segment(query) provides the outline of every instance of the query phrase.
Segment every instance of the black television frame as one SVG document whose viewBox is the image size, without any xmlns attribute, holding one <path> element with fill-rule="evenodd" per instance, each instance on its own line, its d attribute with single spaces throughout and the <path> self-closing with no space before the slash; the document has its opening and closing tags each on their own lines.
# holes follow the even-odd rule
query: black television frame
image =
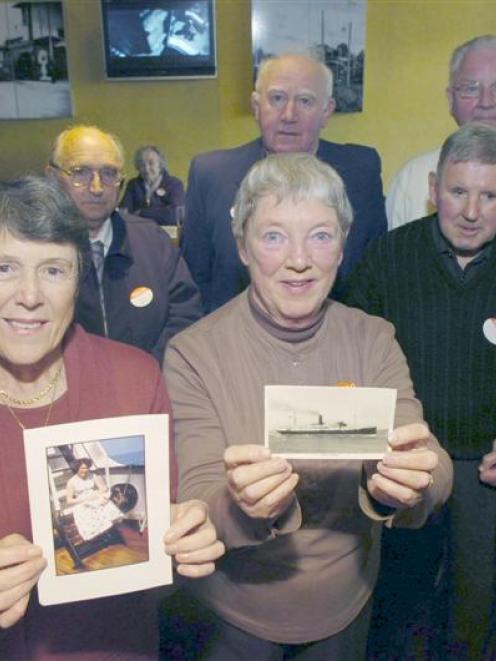
<svg viewBox="0 0 496 661">
<path fill-rule="evenodd" d="M 105 65 L 105 78 L 110 81 L 169 80 L 203 78 L 215 78 L 217 74 L 215 20 L 215 0 L 101 0 L 102 33 Z M 182 41 L 170 32 L 165 41 L 165 52 L 157 56 L 139 53 L 127 52 L 129 46 L 135 46 L 131 38 L 126 40 L 122 31 L 116 31 L 116 19 L 120 19 L 125 23 L 127 15 L 134 31 L 137 26 L 136 20 L 141 13 L 158 9 L 168 10 L 171 16 L 193 16 L 188 27 L 190 33 L 194 33 L 200 23 L 194 19 L 192 10 L 199 4 L 204 5 L 208 18 L 204 29 L 208 31 L 209 54 L 187 54 L 169 47 L 170 36 L 177 41 Z M 143 39 L 146 35 L 145 31 L 140 29 L 139 46 L 143 46 Z M 187 40 L 183 38 L 183 43 L 187 48 Z M 116 36 L 120 43 L 116 45 Z"/>
</svg>

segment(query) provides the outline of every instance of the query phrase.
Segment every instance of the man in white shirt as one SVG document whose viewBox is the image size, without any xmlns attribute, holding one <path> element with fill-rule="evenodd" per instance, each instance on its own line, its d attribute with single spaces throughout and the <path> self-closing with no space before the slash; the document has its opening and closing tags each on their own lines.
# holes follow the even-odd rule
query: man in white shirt
<svg viewBox="0 0 496 661">
<path fill-rule="evenodd" d="M 487 35 L 477 37 L 464 43 L 455 49 L 451 57 L 449 86 L 446 91 L 450 112 L 459 127 L 474 120 L 496 125 L 496 35 Z M 424 217 L 434 211 L 429 199 L 428 177 L 430 172 L 435 171 L 440 151 L 440 147 L 415 157 L 402 166 L 393 179 L 386 200 L 386 209 L 389 229 L 393 229 L 413 220 Z"/>
</svg>

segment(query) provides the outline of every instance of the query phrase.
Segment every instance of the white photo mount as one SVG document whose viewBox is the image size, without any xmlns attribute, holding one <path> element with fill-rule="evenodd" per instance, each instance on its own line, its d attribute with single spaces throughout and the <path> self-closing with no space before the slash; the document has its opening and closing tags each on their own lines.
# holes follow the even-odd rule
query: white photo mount
<svg viewBox="0 0 496 661">
<path fill-rule="evenodd" d="M 265 447 L 269 448 L 272 454 L 291 459 L 368 460 L 380 460 L 388 450 L 388 434 L 393 428 L 397 393 L 396 389 L 385 388 L 313 386 L 283 386 L 267 385 L 265 389 Z"/>
<path fill-rule="evenodd" d="M 24 439 L 33 539 L 34 543 L 42 547 L 47 563 L 38 583 L 39 602 L 43 605 L 58 604 L 126 593 L 172 583 L 172 559 L 164 553 L 163 537 L 170 524 L 169 455 L 168 443 L 169 433 L 169 416 L 165 414 L 147 414 L 85 421 L 24 430 Z M 94 455 L 101 466 L 111 466 L 110 471 L 117 470 L 115 466 L 124 466 L 120 462 L 105 458 L 105 448 L 121 440 L 128 445 L 128 449 L 141 447 L 144 454 L 140 487 L 144 484 L 144 493 L 140 493 L 139 498 L 144 516 L 141 533 L 145 532 L 148 546 L 144 559 L 131 564 L 113 564 L 97 570 L 89 570 L 85 567 L 75 573 L 61 574 L 56 567 L 54 524 L 52 513 L 54 502 L 52 467 L 54 463 L 53 456 L 64 446 L 73 448 L 82 446 L 85 450 L 101 447 Z"/>
</svg>

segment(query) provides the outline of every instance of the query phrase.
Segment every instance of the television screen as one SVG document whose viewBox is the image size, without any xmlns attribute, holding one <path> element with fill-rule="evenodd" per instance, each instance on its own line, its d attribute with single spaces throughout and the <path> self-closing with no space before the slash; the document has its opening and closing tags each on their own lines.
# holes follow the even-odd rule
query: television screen
<svg viewBox="0 0 496 661">
<path fill-rule="evenodd" d="M 214 0 L 102 0 L 103 35 L 107 78 L 111 79 L 216 77 Z"/>
</svg>

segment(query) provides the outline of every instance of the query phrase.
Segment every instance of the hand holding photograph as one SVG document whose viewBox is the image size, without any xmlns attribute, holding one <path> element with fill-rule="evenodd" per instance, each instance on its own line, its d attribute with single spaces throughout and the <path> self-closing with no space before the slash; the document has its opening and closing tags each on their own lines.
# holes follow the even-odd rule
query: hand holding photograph
<svg viewBox="0 0 496 661">
<path fill-rule="evenodd" d="M 96 420 L 25 430 L 24 437 L 33 537 L 34 542 L 42 547 L 48 564 L 38 583 L 38 594 L 41 605 L 70 602 L 140 590 L 172 582 L 171 558 L 164 553 L 163 536 L 169 525 L 170 516 L 168 446 L 164 439 L 168 438 L 168 415 L 140 415 Z"/>
<path fill-rule="evenodd" d="M 297 459 L 372 460 L 381 459 L 388 450 L 388 434 L 393 428 L 397 390 L 384 388 L 331 387 L 322 386 L 265 386 L 265 445 L 275 455 Z"/>
</svg>

